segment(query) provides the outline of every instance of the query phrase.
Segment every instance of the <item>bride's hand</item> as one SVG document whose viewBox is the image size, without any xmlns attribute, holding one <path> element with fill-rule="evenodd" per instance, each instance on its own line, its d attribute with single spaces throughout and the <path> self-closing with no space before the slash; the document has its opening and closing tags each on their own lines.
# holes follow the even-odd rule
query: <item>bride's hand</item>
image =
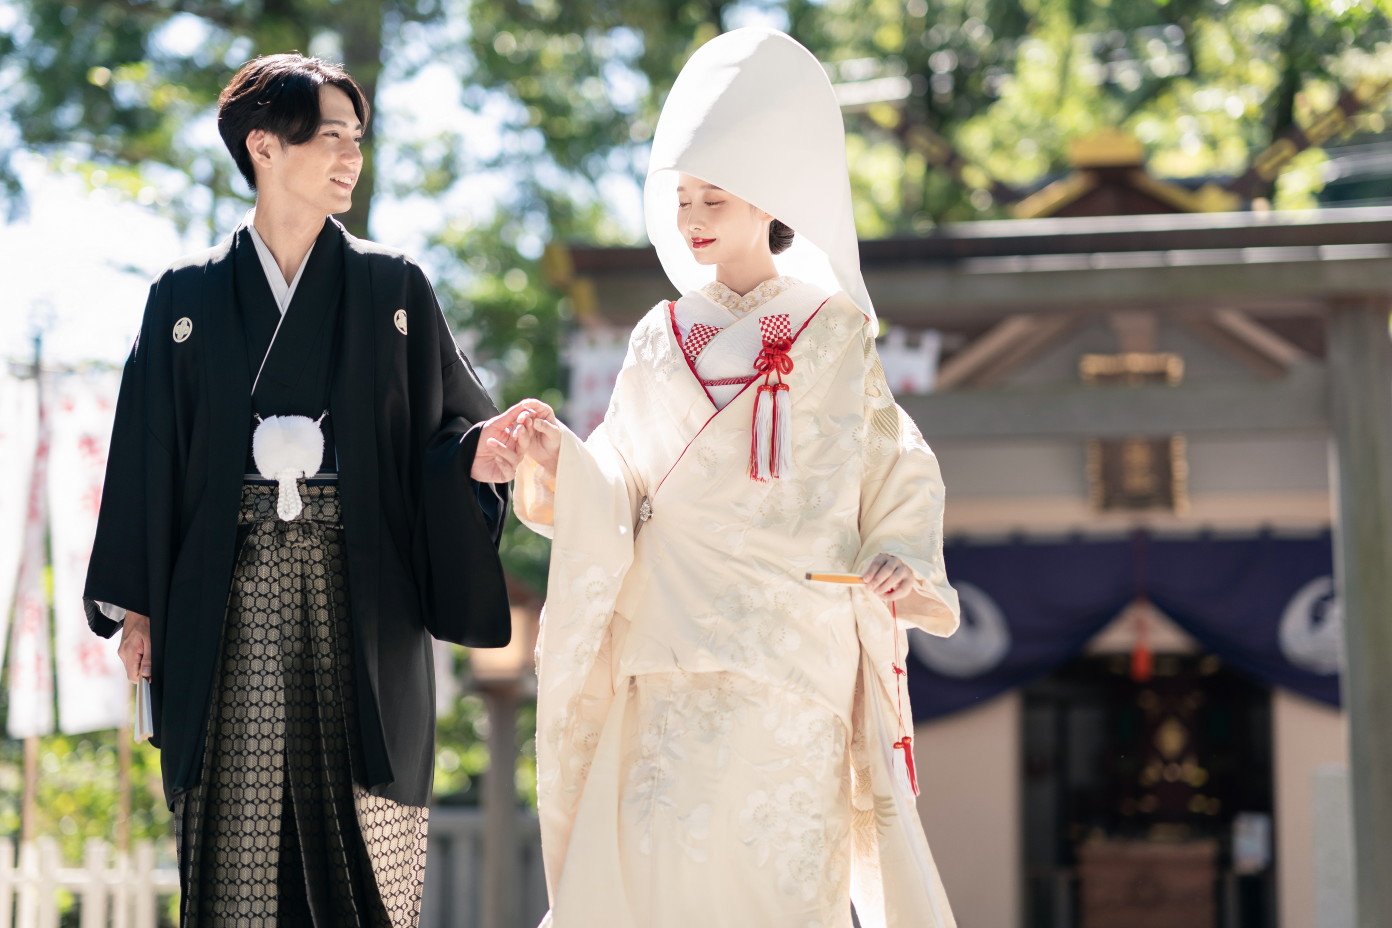
<svg viewBox="0 0 1392 928">
<path fill-rule="evenodd" d="M 541 467 L 553 475 L 557 472 L 561 438 L 561 426 L 552 408 L 539 400 L 529 399 L 520 402 L 514 409 L 522 407 L 516 419 L 515 431 L 520 452 L 533 459 Z"/>
<path fill-rule="evenodd" d="M 914 583 L 914 573 L 899 557 L 883 553 L 875 556 L 862 575 L 867 590 L 888 602 L 892 602 L 908 596 L 912 591 Z"/>
</svg>

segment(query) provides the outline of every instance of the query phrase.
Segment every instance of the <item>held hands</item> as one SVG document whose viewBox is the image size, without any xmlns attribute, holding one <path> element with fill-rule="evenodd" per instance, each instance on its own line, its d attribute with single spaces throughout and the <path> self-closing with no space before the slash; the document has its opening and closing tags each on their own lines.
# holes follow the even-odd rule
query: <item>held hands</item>
<svg viewBox="0 0 1392 928">
<path fill-rule="evenodd" d="M 875 556 L 861 576 L 867 590 L 888 602 L 902 599 L 912 592 L 914 584 L 914 576 L 912 570 L 898 557 L 883 553 Z"/>
<path fill-rule="evenodd" d="M 122 627 L 122 632 L 117 653 L 125 668 L 130 682 L 135 684 L 142 677 L 149 678 L 152 673 L 150 630 L 150 620 L 148 616 L 127 611 Z"/>
<path fill-rule="evenodd" d="M 481 483 L 507 483 L 514 478 L 522 453 L 518 446 L 513 424 L 516 417 L 514 407 L 484 422 L 482 428 L 470 473 L 472 479 Z"/>
<path fill-rule="evenodd" d="M 551 407 L 537 399 L 525 399 L 484 423 L 471 470 L 471 477 L 478 482 L 503 483 L 513 480 L 523 455 L 529 456 L 554 474 L 559 454 L 560 442 L 560 426 Z"/>
<path fill-rule="evenodd" d="M 554 476 L 557 470 L 561 440 L 561 426 L 552 407 L 538 400 L 528 399 L 520 402 L 508 412 L 518 412 L 514 429 L 521 452 L 531 458 Z"/>
</svg>

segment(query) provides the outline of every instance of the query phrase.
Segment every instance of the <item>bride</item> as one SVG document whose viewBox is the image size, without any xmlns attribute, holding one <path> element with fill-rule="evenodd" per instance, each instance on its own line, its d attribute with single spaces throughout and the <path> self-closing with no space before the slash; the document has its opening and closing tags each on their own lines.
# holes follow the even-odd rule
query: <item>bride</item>
<svg viewBox="0 0 1392 928">
<path fill-rule="evenodd" d="M 947 636 L 958 626 L 957 598 L 944 573 L 941 545 L 943 487 L 935 457 L 889 392 L 873 343 L 878 324 L 859 269 L 840 112 L 822 67 L 808 51 L 781 32 L 745 28 L 710 41 L 687 62 L 666 103 L 656 134 L 645 197 L 649 234 L 681 299 L 656 305 L 636 327 L 603 424 L 583 443 L 541 402 L 527 399 L 510 410 L 525 457 L 514 494 L 521 520 L 554 541 L 538 660 L 539 804 L 553 928 L 700 926 L 850 928 L 852 898 L 861 925 L 945 928 L 955 925 L 916 812 L 911 719 L 903 672 L 907 627 Z M 780 271 L 774 255 L 799 267 L 798 278 Z"/>
</svg>

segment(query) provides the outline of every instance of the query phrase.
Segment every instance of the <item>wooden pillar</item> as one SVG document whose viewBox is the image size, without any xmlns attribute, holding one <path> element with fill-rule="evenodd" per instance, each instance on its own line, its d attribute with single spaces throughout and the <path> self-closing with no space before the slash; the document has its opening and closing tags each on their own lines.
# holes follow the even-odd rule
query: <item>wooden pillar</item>
<svg viewBox="0 0 1392 928">
<path fill-rule="evenodd" d="M 38 835 L 37 814 L 37 783 L 39 771 L 40 749 L 40 740 L 38 736 L 32 735 L 23 739 L 23 771 L 21 809 L 21 832 L 20 836 L 21 844 L 26 844 L 35 840 Z"/>
<path fill-rule="evenodd" d="M 131 774 L 133 758 L 133 738 L 132 729 L 127 726 L 122 726 L 117 729 L 116 735 L 118 754 L 118 783 L 117 812 L 115 832 L 117 853 L 124 855 L 129 853 L 130 845 L 132 798 L 132 787 Z"/>
<path fill-rule="evenodd" d="M 488 711 L 489 725 L 489 765 L 483 780 L 484 832 L 484 857 L 482 871 L 482 928 L 515 928 L 520 925 L 519 852 L 516 777 L 516 731 L 519 688 L 516 682 L 500 682 L 481 686 Z"/>
<path fill-rule="evenodd" d="M 1350 735 L 1351 783 L 1359 928 L 1389 928 L 1392 924 L 1392 750 L 1392 340 L 1389 336 L 1389 299 L 1370 297 L 1334 302 L 1328 322 L 1328 361 L 1337 495 L 1336 568 L 1345 627 L 1347 662 L 1343 688 Z"/>
</svg>

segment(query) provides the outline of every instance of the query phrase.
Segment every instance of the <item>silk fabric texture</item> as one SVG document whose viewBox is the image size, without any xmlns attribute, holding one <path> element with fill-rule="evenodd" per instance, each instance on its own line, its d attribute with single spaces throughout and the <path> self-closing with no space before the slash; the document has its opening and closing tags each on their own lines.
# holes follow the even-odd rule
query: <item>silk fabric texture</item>
<svg viewBox="0 0 1392 928">
<path fill-rule="evenodd" d="M 668 303 L 659 304 L 636 326 L 604 423 L 584 442 L 565 431 L 554 483 L 530 461 L 519 470 L 515 498 L 520 518 L 553 540 L 547 601 L 538 646 L 538 791 L 553 928 L 677 926 L 710 907 L 713 884 L 702 877 L 734 862 L 728 848 L 701 846 L 700 829 L 621 834 L 633 817 L 626 791 L 647 690 L 681 678 L 732 676 L 767 695 L 750 706 L 796 701 L 813 717 L 836 720 L 848 743 L 839 772 L 849 806 L 848 870 L 858 915 L 865 928 L 948 928 L 955 924 L 919 821 L 910 784 L 894 761 L 893 741 L 911 730 L 908 699 L 894 665 L 903 659 L 909 625 L 943 636 L 957 627 L 957 599 L 945 576 L 941 555 L 943 489 L 935 457 L 887 390 L 867 317 L 842 293 L 827 299 L 814 288 L 800 297 L 821 302 L 790 350 L 793 405 L 793 474 L 761 483 L 748 477 L 752 387 L 718 410 L 683 355 Z M 880 551 L 899 556 L 915 571 L 914 592 L 899 603 L 897 623 L 886 605 L 859 588 L 808 582 L 807 571 L 860 571 Z M 670 859 L 686 864 L 653 909 L 648 891 L 623 883 L 645 841 L 682 846 Z M 756 899 L 719 899 L 724 924 L 744 925 L 742 911 L 766 911 L 769 893 L 799 897 L 779 880 L 780 850 L 770 846 L 767 889 Z M 771 784 L 766 776 L 738 777 L 728 770 L 720 788 L 731 816 Z M 763 725 L 759 708 L 725 713 L 731 726 Z M 776 841 L 732 822 L 724 840 Z M 681 765 L 664 785 L 668 801 L 681 805 Z M 773 925 L 840 927 L 839 923 L 784 919 Z M 653 517 L 639 524 L 639 505 L 648 497 Z"/>
</svg>

